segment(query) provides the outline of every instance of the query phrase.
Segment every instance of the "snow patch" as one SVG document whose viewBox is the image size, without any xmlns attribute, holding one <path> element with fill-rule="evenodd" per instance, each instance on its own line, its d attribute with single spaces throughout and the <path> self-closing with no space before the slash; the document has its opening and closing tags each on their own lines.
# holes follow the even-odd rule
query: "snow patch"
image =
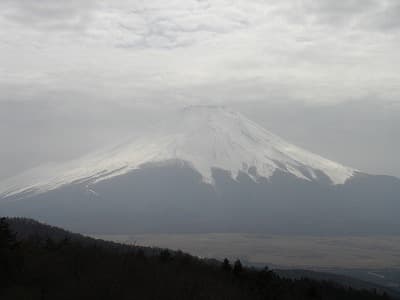
<svg viewBox="0 0 400 300">
<path fill-rule="evenodd" d="M 94 183 L 127 173 L 140 167 L 147 163 L 160 162 L 171 160 L 181 160 L 187 162 L 202 175 L 204 181 L 213 184 L 212 169 L 217 168 L 225 170 L 231 173 L 234 180 L 240 172 L 244 172 L 254 179 L 254 173 L 250 169 L 256 170 L 258 176 L 270 178 L 277 169 L 306 180 L 313 181 L 318 181 L 317 171 L 321 172 L 327 176 L 333 184 L 342 184 L 357 171 L 302 149 L 289 143 L 239 114 L 223 107 L 205 106 L 193 106 L 184 109 L 172 117 L 151 134 L 143 137 L 137 137 L 127 142 L 91 154 L 74 161 L 57 165 L 50 165 L 31 170 L 23 174 L 0 183 L 0 198 L 16 195 L 30 191 L 36 194 L 55 189 L 63 185 L 80 182 Z"/>
</svg>

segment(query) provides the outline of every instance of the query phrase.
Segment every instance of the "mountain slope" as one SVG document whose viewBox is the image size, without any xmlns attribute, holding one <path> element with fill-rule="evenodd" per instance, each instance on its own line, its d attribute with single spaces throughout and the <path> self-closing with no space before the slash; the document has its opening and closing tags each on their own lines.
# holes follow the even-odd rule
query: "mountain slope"
<svg viewBox="0 0 400 300">
<path fill-rule="evenodd" d="M 259 177 L 269 178 L 278 170 L 308 181 L 318 181 L 322 178 L 328 178 L 334 184 L 342 184 L 355 174 L 355 170 L 326 159 L 295 146 L 287 142 L 237 113 L 222 107 L 204 106 L 197 106 L 186 108 L 164 122 L 150 134 L 132 139 L 128 141 L 68 163 L 34 169 L 0 184 L 0 197 L 7 197 L 19 194 L 40 193 L 54 189 L 66 184 L 85 181 L 89 184 L 97 182 L 130 172 L 148 163 L 163 162 L 180 160 L 185 162 L 201 174 L 204 182 L 213 183 L 212 169 L 216 168 L 228 171 L 235 180 L 241 171 L 255 179 Z"/>
<path fill-rule="evenodd" d="M 50 168 L 40 168 L 3 183 L 0 210 L 4 215 L 30 217 L 80 232 L 100 233 L 181 232 L 257 232 L 281 234 L 400 234 L 400 180 L 394 177 L 369 175 L 330 161 L 294 146 L 288 143 L 238 114 L 219 107 L 192 107 L 181 111 L 151 133 L 75 161 Z"/>
</svg>

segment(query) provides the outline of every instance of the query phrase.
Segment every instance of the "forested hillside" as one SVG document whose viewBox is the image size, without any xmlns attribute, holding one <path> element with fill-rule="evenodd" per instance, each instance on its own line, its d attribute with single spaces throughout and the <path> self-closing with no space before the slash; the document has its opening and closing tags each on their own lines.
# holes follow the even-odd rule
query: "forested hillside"
<svg viewBox="0 0 400 300">
<path fill-rule="evenodd" d="M 388 296 L 366 291 L 358 291 L 326 282 L 321 282 L 305 279 L 292 280 L 281 278 L 269 269 L 259 270 L 246 268 L 238 261 L 231 263 L 227 260 L 220 262 L 213 260 L 203 260 L 181 252 L 122 245 L 109 242 L 99 241 L 25 219 L 4 219 L 0 220 L 0 299 L 141 299 L 295 299 L 388 299 Z"/>
</svg>

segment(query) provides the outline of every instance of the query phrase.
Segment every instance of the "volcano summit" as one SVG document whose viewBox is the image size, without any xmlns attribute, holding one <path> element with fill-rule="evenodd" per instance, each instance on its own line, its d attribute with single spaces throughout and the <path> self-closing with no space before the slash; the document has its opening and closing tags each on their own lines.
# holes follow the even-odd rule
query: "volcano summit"
<svg viewBox="0 0 400 300">
<path fill-rule="evenodd" d="M 36 218 L 76 230 L 87 231 L 147 232 L 172 231 L 235 231 L 323 233 L 364 232 L 395 232 L 394 224 L 400 225 L 399 217 L 393 210 L 400 211 L 400 181 L 394 177 L 369 175 L 324 158 L 293 145 L 237 113 L 223 107 L 207 106 L 190 106 L 169 117 L 151 132 L 85 156 L 72 162 L 37 168 L 0 183 L 0 208 L 10 215 L 22 215 Z"/>
</svg>

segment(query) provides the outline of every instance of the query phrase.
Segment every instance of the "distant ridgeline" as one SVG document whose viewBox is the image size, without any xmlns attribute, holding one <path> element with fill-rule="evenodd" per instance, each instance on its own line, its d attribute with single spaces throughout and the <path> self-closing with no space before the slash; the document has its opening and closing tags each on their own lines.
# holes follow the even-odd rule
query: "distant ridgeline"
<svg viewBox="0 0 400 300">
<path fill-rule="evenodd" d="M 259 270 L 243 267 L 239 260 L 232 264 L 227 260 L 221 262 L 214 260 L 203 260 L 178 251 L 122 245 L 89 238 L 27 219 L 12 219 L 0 219 L 0 300 L 35 299 L 162 299 L 282 299 L 342 299 L 389 299 L 388 295 L 379 291 L 362 291 L 343 287 L 337 284 L 304 279 L 293 280 L 280 278 L 277 274 L 267 269 Z"/>
</svg>

